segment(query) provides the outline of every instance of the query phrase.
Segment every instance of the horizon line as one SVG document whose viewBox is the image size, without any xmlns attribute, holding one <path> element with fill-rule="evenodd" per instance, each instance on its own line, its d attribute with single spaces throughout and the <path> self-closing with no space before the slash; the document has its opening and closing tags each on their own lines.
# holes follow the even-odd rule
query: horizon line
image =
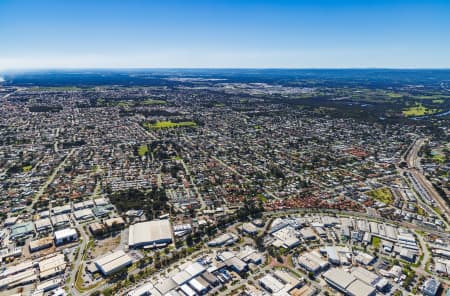
<svg viewBox="0 0 450 296">
<path fill-rule="evenodd" d="M 21 72 L 60 71 L 83 70 L 132 70 L 130 71 L 139 70 L 210 70 L 450 70 L 450 67 L 291 67 L 220 67 L 153 67 L 149 66 L 139 67 L 118 67 L 56 67 L 16 68 L 12 68 L 1 70 L 0 68 L 0 74 L 7 74 L 10 72 Z"/>
</svg>

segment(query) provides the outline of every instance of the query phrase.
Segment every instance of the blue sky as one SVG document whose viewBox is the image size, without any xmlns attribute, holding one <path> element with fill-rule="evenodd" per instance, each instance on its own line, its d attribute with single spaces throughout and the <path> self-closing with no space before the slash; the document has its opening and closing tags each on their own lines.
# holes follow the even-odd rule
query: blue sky
<svg viewBox="0 0 450 296">
<path fill-rule="evenodd" d="M 344 0 L 326 1 L 322 0 L 310 1 L 230 1 L 215 0 L 207 1 L 71 0 L 0 0 L 0 69 L 36 68 L 155 67 L 318 68 L 386 67 L 399 68 L 450 68 L 450 1 L 395 1 L 348 1 Z"/>
</svg>

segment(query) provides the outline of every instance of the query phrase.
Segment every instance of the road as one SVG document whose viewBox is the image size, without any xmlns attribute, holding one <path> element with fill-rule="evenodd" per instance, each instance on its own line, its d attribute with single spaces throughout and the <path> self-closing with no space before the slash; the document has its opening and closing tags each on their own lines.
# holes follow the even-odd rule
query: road
<svg viewBox="0 0 450 296">
<path fill-rule="evenodd" d="M 35 194 L 33 202 L 28 208 L 32 209 L 34 205 L 39 199 L 43 194 L 47 188 L 53 181 L 60 170 L 61 169 L 76 150 L 76 148 L 73 148 L 65 157 L 63 161 L 54 169 L 52 173 L 48 178 L 46 182 L 40 187 L 39 191 Z"/>
<path fill-rule="evenodd" d="M 199 210 L 201 211 L 207 208 L 206 203 L 203 198 L 203 197 L 200 192 L 194 181 L 194 178 L 191 176 L 190 171 L 187 166 L 183 159 L 181 159 L 181 163 L 185 171 L 187 176 L 190 176 L 190 182 L 194 190 L 201 205 L 200 209 Z"/>
<path fill-rule="evenodd" d="M 418 184 L 424 188 L 426 192 L 432 200 L 434 200 L 444 216 L 445 216 L 447 221 L 449 221 L 450 213 L 450 208 L 446 202 L 435 189 L 428 179 L 423 175 L 419 157 L 418 153 L 424 144 L 426 139 L 422 138 L 418 138 L 414 143 L 405 158 L 408 168 L 406 169 L 418 183 Z"/>
<path fill-rule="evenodd" d="M 158 138 L 153 134 L 148 131 L 148 130 L 137 123 L 135 123 L 136 128 L 142 130 L 147 136 L 153 140 L 158 140 Z"/>
<path fill-rule="evenodd" d="M 80 293 L 75 287 L 75 283 L 77 275 L 77 273 L 83 263 L 84 255 L 83 257 L 88 241 L 89 241 L 89 237 L 86 233 L 81 225 L 77 228 L 80 233 L 82 240 L 79 247 L 79 252 L 76 260 L 73 264 L 73 267 L 70 273 L 70 275 L 68 285 L 70 292 L 73 296 L 80 296 L 88 293 Z M 90 293 L 94 291 L 89 291 L 89 293 Z"/>
</svg>

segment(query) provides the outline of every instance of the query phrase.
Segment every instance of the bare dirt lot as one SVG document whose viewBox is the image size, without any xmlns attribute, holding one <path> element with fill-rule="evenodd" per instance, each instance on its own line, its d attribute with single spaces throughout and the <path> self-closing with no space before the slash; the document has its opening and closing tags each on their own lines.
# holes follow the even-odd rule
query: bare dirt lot
<svg viewBox="0 0 450 296">
<path fill-rule="evenodd" d="M 120 233 L 113 236 L 102 239 L 100 239 L 96 240 L 95 247 L 92 249 L 91 254 L 92 258 L 95 258 L 115 249 L 119 245 L 120 241 Z"/>
</svg>

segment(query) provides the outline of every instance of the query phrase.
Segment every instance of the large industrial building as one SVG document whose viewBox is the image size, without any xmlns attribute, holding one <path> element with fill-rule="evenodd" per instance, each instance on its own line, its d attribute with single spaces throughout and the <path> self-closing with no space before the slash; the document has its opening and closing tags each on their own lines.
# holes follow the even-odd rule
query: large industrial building
<svg viewBox="0 0 450 296">
<path fill-rule="evenodd" d="M 353 296 L 374 296 L 377 290 L 373 287 L 358 279 L 353 275 L 347 272 L 337 268 L 332 268 L 323 274 L 325 281 L 331 286 L 346 295 Z M 359 272 L 361 277 L 367 277 L 366 273 Z"/>
<path fill-rule="evenodd" d="M 169 220 L 154 220 L 135 224 L 130 226 L 129 231 L 129 247 L 133 248 L 144 247 L 161 247 L 171 243 L 173 240 L 173 236 L 171 224 Z"/>
<path fill-rule="evenodd" d="M 78 235 L 76 230 L 73 228 L 67 228 L 55 232 L 54 235 L 55 243 L 56 245 L 60 245 L 74 241 L 78 239 Z"/>
<path fill-rule="evenodd" d="M 131 257 L 122 250 L 121 250 L 109 254 L 95 261 L 95 264 L 102 274 L 105 276 L 112 274 L 121 269 L 129 266 L 133 263 Z"/>
<path fill-rule="evenodd" d="M 309 272 L 316 274 L 328 268 L 329 264 L 329 263 L 321 258 L 320 254 L 314 251 L 306 253 L 298 257 L 298 264 L 304 269 Z"/>
</svg>

